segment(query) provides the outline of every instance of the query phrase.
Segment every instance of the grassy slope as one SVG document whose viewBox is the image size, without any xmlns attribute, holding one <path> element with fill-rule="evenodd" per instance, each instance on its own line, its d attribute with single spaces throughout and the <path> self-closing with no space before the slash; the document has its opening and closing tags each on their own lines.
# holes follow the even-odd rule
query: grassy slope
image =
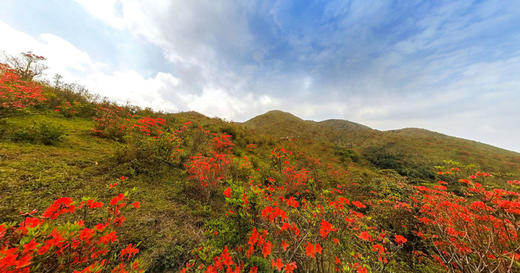
<svg viewBox="0 0 520 273">
<path fill-rule="evenodd" d="M 127 242 L 140 242 L 145 261 L 152 263 L 159 261 L 167 261 L 172 264 L 181 264 L 183 257 L 200 237 L 205 218 L 211 214 L 211 208 L 220 206 L 204 206 L 198 198 L 181 193 L 183 189 L 183 175 L 181 169 L 172 169 L 169 175 L 154 179 L 144 176 L 134 176 L 118 188 L 111 190 L 107 188 L 108 183 L 118 183 L 120 175 L 129 175 L 127 169 L 114 163 L 113 156 L 120 143 L 92 136 L 90 132 L 94 125 L 90 119 L 76 118 L 69 119 L 51 112 L 41 114 L 4 118 L 10 128 L 24 127 L 35 122 L 49 122 L 59 124 L 67 133 L 61 143 L 54 146 L 0 140 L 0 206 L 0 222 L 19 221 L 18 211 L 44 210 L 55 199 L 65 196 L 78 200 L 85 196 L 106 200 L 119 191 L 129 191 L 136 186 L 137 191 L 134 195 L 143 203 L 138 214 L 130 214 L 125 226 L 134 228 L 125 231 L 123 236 Z M 191 112 L 178 115 L 182 118 L 196 118 Z M 157 268 L 162 264 L 155 264 Z"/>
<path fill-rule="evenodd" d="M 341 146 L 345 146 L 362 153 L 370 151 L 370 148 L 381 148 L 388 152 L 411 161 L 432 166 L 448 159 L 462 162 L 468 164 L 473 163 L 488 171 L 507 172 L 518 172 L 520 168 L 520 154 L 477 142 L 453 137 L 422 129 L 410 128 L 398 130 L 384 131 L 375 130 L 360 124 L 342 120 L 328 120 L 320 122 L 305 121 L 291 114 L 280 111 L 271 111 L 245 122 L 244 126 L 258 132 L 272 133 L 279 136 L 310 138 L 326 143 Z"/>
<path fill-rule="evenodd" d="M 46 205 L 48 200 L 67 194 L 72 195 L 76 192 L 82 192 L 85 187 L 89 188 L 103 178 L 96 163 L 104 160 L 104 156 L 113 152 L 113 146 L 106 140 L 94 139 L 88 135 L 93 122 L 82 119 L 67 119 L 52 115 L 28 115 L 30 116 L 11 117 L 7 119 L 9 126 L 18 127 L 37 122 L 58 122 L 67 133 L 63 142 L 55 146 L 38 145 L 19 142 L 0 142 L 0 177 L 2 190 L 0 194 L 2 200 L 9 202 L 2 202 L 0 218 L 17 212 L 12 210 L 14 207 L 25 210 L 33 209 L 35 205 L 42 207 Z M 40 200 L 45 200 L 45 204 L 37 204 Z M 32 198 L 19 198 L 20 195 Z"/>
<path fill-rule="evenodd" d="M 184 262 L 190 251 L 202 240 L 205 222 L 217 213 L 211 210 L 224 210 L 223 200 L 216 198 L 210 199 L 210 205 L 186 188 L 184 171 L 179 168 L 172 168 L 166 173 L 153 177 L 131 173 L 126 165 L 117 163 L 113 155 L 122 145 L 117 142 L 92 136 L 90 132 L 94 123 L 88 118 L 65 118 L 51 110 L 37 114 L 4 118 L 10 128 L 27 126 L 35 122 L 49 122 L 58 124 L 63 127 L 67 134 L 61 143 L 54 146 L 0 140 L 0 218 L 0 222 L 18 220 L 17 211 L 43 210 L 57 197 L 68 196 L 78 199 L 86 195 L 103 199 L 109 198 L 115 193 L 106 186 L 118 181 L 119 176 L 126 175 L 131 178 L 117 190 L 124 191 L 137 187 L 136 197 L 143 203 L 139 213 L 129 215 L 126 227 L 132 227 L 123 231 L 121 244 L 141 242 L 143 260 L 157 271 L 171 270 Z M 169 115 L 177 122 L 173 128 L 186 121 L 193 121 L 213 131 L 223 131 L 233 135 L 237 144 L 235 155 L 240 156 L 247 154 L 262 169 L 269 169 L 269 163 L 264 159 L 269 157 L 270 149 L 279 143 L 297 146 L 308 154 L 321 158 L 323 163 L 343 164 L 349 171 L 344 179 L 356 181 L 381 179 L 378 170 L 372 168 L 363 157 L 359 163 L 339 162 L 335 150 L 340 146 L 348 146 L 362 154 L 368 147 L 383 147 L 402 156 L 425 160 L 431 157 L 435 161 L 445 159 L 461 160 L 467 163 L 482 163 L 487 166 L 511 171 L 518 170 L 520 155 L 483 144 L 454 138 L 423 130 L 411 129 L 383 132 L 350 122 L 335 120 L 321 122 L 305 121 L 286 113 L 275 111 L 258 117 L 243 124 L 228 123 L 192 112 Z M 244 148 L 246 143 L 263 143 L 253 155 L 246 152 Z M 298 138 L 296 142 L 285 141 L 286 136 Z M 462 153 L 465 149 L 471 150 L 470 154 Z"/>
</svg>

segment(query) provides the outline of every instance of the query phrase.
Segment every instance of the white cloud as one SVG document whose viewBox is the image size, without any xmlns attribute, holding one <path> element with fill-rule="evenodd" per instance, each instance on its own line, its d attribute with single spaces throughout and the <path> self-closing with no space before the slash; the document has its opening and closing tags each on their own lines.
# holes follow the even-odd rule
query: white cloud
<svg viewBox="0 0 520 273">
<path fill-rule="evenodd" d="M 189 108 L 208 115 L 225 118 L 229 120 L 243 120 L 248 119 L 251 113 L 261 114 L 266 108 L 271 108 L 279 106 L 280 104 L 278 100 L 265 95 L 257 97 L 252 94 L 248 94 L 244 97 L 238 98 L 231 95 L 222 89 L 214 88 L 204 88 L 204 89 L 201 95 L 187 94 L 181 95 L 182 100 L 187 106 Z"/>
<path fill-rule="evenodd" d="M 175 88 L 178 84 L 179 80 L 168 73 L 159 72 L 153 77 L 146 78 L 135 71 L 130 70 L 126 71 L 116 71 L 109 73 L 103 73 L 98 71 L 94 71 L 83 75 L 82 79 L 78 79 L 81 83 L 85 85 L 90 89 L 119 103 L 127 103 L 144 107 L 151 107 L 157 110 L 175 112 L 180 110 L 180 104 L 164 99 L 163 94 Z"/>
<path fill-rule="evenodd" d="M 7 54 L 14 55 L 22 51 L 31 50 L 38 54 L 46 57 L 50 68 L 46 75 L 51 76 L 55 73 L 61 74 L 65 81 L 74 82 L 83 85 L 93 92 L 99 94 L 119 103 L 128 103 L 160 110 L 171 112 L 191 110 L 197 111 L 210 116 L 217 116 L 229 119 L 246 119 L 252 110 L 258 113 L 266 107 L 273 107 L 279 104 L 276 99 L 265 95 L 256 96 L 250 93 L 240 97 L 231 94 L 225 90 L 205 85 L 201 94 L 192 93 L 188 90 L 183 89 L 182 80 L 174 76 L 170 73 L 160 72 L 151 77 L 145 77 L 136 71 L 132 70 L 115 70 L 110 65 L 101 63 L 94 60 L 88 54 L 62 38 L 49 33 L 43 33 L 36 38 L 14 29 L 0 20 L 0 37 L 11 37 L 0 46 L 0 50 L 4 50 Z"/>
<path fill-rule="evenodd" d="M 403 3 L 401 11 L 386 3 L 374 3 L 370 1 L 328 1 L 323 15 L 289 10 L 290 1 L 261 2 L 231 0 L 211 1 L 157 0 L 152 3 L 134 0 L 76 0 L 89 14 L 140 43 L 160 49 L 168 62 L 167 71 L 144 76 L 133 70 L 117 69 L 110 65 L 101 63 L 65 40 L 52 34 L 43 34 L 35 38 L 16 31 L 9 34 L 17 43 L 8 42 L 0 46 L 32 45 L 26 49 L 42 48 L 42 54 L 48 56 L 51 68 L 55 68 L 68 79 L 83 83 L 92 89 L 119 101 L 126 101 L 163 110 L 195 110 L 207 115 L 242 121 L 274 108 L 292 112 L 307 119 L 345 118 L 381 129 L 392 129 L 412 126 L 438 130 L 444 133 L 475 139 L 485 139 L 491 143 L 520 151 L 514 139 L 519 137 L 520 131 L 512 125 L 518 123 L 519 109 L 515 104 L 520 98 L 520 83 L 515 76 L 520 69 L 520 55 L 515 46 L 520 37 L 509 29 L 520 11 L 520 6 L 489 1 L 475 4 L 471 1 L 448 2 L 441 5 Z M 499 35 L 498 30 L 510 31 L 511 36 Z M 474 128 L 481 121 L 488 125 Z M 325 25 L 320 25 L 321 19 L 326 19 Z M 301 17 L 309 19 L 296 22 Z"/>
<path fill-rule="evenodd" d="M 227 0 L 217 1 L 211 1 L 157 0 L 152 3 L 134 0 L 75 0 L 89 13 L 109 25 L 118 28 L 124 27 L 135 36 L 144 38 L 150 42 L 161 47 L 165 52 L 167 57 L 174 62 L 184 62 L 203 66 L 209 62 L 218 62 L 223 59 L 219 55 L 225 52 L 235 54 L 242 50 L 249 51 L 252 44 L 252 38 L 248 28 L 245 11 L 249 5 L 242 1 Z"/>
<path fill-rule="evenodd" d="M 67 77 L 73 77 L 72 71 L 76 70 L 84 72 L 95 69 L 96 64 L 93 63 L 88 54 L 80 50 L 69 42 L 55 35 L 47 33 L 41 34 L 37 39 L 25 33 L 12 28 L 4 22 L 0 21 L 0 36 L 9 38 L 4 40 L 0 46 L 0 50 L 4 51 L 7 55 L 16 55 L 21 52 L 32 51 L 38 55 L 42 55 L 48 59 L 48 64 L 50 68 L 46 73 L 59 73 Z M 97 66 L 102 66 L 102 64 L 97 64 Z"/>
<path fill-rule="evenodd" d="M 263 51 L 254 47 L 252 36 L 248 28 L 246 14 L 249 5 L 241 1 L 226 0 L 220 1 L 154 1 L 153 5 L 147 2 L 129 0 L 113 1 L 89 1 L 77 0 L 89 13 L 111 26 L 115 16 L 122 22 L 128 32 L 161 48 L 165 56 L 174 66 L 174 70 L 180 81 L 178 85 L 164 92 L 169 100 L 181 105 L 181 109 L 195 110 L 210 116 L 216 116 L 232 119 L 244 120 L 251 117 L 251 113 L 261 113 L 262 109 L 279 105 L 278 99 L 267 95 L 248 92 L 248 76 L 243 75 L 245 71 L 237 72 L 230 67 L 235 65 L 239 56 Z M 99 9 L 112 12 L 111 14 L 97 13 Z"/>
<path fill-rule="evenodd" d="M 145 107 L 152 107 L 160 110 L 171 111 L 179 111 L 179 106 L 163 98 L 163 93 L 177 86 L 180 81 L 169 73 L 158 73 L 154 76 L 146 78 L 134 70 L 115 70 L 109 65 L 93 60 L 87 52 L 83 51 L 68 41 L 58 36 L 48 33 L 42 33 L 36 38 L 15 29 L 0 21 L 0 36 L 10 38 L 0 45 L 0 50 L 4 50 L 8 55 L 16 55 L 23 51 L 32 50 L 35 54 L 46 56 L 49 69 L 45 74 L 49 80 L 55 73 L 63 76 L 65 81 L 81 84 L 93 92 L 109 98 L 119 103 L 130 103 Z"/>
</svg>

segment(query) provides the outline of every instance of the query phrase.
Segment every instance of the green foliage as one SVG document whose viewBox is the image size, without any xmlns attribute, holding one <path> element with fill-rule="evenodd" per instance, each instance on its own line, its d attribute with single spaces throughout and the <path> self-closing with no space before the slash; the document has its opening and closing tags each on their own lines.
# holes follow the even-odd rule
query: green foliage
<svg viewBox="0 0 520 273">
<path fill-rule="evenodd" d="M 38 106 L 37 108 L 55 111 L 67 118 L 77 117 L 90 118 L 95 115 L 98 97 L 89 93 L 86 89 L 78 85 L 72 84 L 66 84 L 58 88 L 54 88 L 47 86 L 44 87 L 44 93 L 47 99 L 46 103 Z"/>
<path fill-rule="evenodd" d="M 55 145 L 60 142 L 65 134 L 64 130 L 57 123 L 47 122 L 42 122 L 40 123 L 35 123 L 29 127 L 23 127 L 14 129 L 12 133 L 12 140 L 19 142 L 26 142 L 39 144 L 50 145 Z"/>
<path fill-rule="evenodd" d="M 58 124 L 48 123 L 43 123 L 38 126 L 36 139 L 45 145 L 53 145 L 59 142 L 65 133 Z"/>
<path fill-rule="evenodd" d="M 334 154 L 338 156 L 341 162 L 347 162 L 351 161 L 352 162 L 359 163 L 360 159 L 360 155 L 355 151 L 351 149 L 349 149 L 345 147 L 340 146 L 336 146 L 334 150 Z"/>
<path fill-rule="evenodd" d="M 189 250 L 179 245 L 172 245 L 167 248 L 164 252 L 160 254 L 150 266 L 148 270 L 151 272 L 168 272 L 176 268 L 180 264 L 182 264 L 189 258 L 187 253 Z"/>
<path fill-rule="evenodd" d="M 4 139 L 8 139 L 9 129 L 9 124 L 6 119 L 0 119 L 0 140 Z"/>
<path fill-rule="evenodd" d="M 258 268 L 258 272 L 273 272 L 270 261 L 262 257 L 258 256 L 251 256 L 249 260 L 248 264 L 250 267 L 254 266 Z M 249 271 L 244 271 L 247 272 Z"/>
<path fill-rule="evenodd" d="M 420 183 L 420 181 L 434 178 L 432 166 L 424 165 L 425 164 L 412 161 L 411 159 L 402 154 L 391 151 L 388 147 L 377 146 L 375 147 L 370 147 L 364 150 L 364 156 L 376 167 L 382 169 L 391 169 L 397 171 L 400 175 L 408 177 L 412 183 Z"/>
<path fill-rule="evenodd" d="M 377 167 L 382 169 L 386 169 L 401 170 L 403 167 L 403 159 L 402 155 L 395 154 L 388 151 L 383 147 L 370 147 L 364 151 L 364 155 L 371 163 Z"/>
<path fill-rule="evenodd" d="M 180 161 L 176 160 L 176 144 L 171 141 L 168 137 L 162 137 L 156 139 L 136 134 L 125 136 L 125 143 L 119 144 L 114 156 L 118 164 L 125 164 L 131 169 L 134 174 L 138 175 L 142 174 L 154 178 L 161 176 L 165 172 L 172 168 L 179 168 Z"/>
</svg>

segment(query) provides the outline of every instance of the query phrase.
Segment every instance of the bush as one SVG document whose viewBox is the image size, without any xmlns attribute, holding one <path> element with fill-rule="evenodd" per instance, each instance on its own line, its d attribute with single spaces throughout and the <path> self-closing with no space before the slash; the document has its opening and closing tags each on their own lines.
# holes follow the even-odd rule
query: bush
<svg viewBox="0 0 520 273">
<path fill-rule="evenodd" d="M 61 141 L 62 137 L 63 137 L 64 133 L 63 129 L 56 124 L 48 123 L 43 123 L 39 125 L 38 130 L 38 135 L 37 135 L 39 142 L 40 142 L 45 145 L 54 145 Z"/>
<path fill-rule="evenodd" d="M 404 165 L 402 161 L 403 156 L 393 153 L 389 151 L 383 147 L 372 147 L 365 150 L 365 156 L 372 164 L 378 168 L 383 169 L 393 169 L 398 171 L 402 169 L 403 165 Z"/>
<path fill-rule="evenodd" d="M 98 136 L 120 141 L 122 141 L 125 134 L 125 131 L 128 125 L 128 118 L 132 116 L 130 114 L 125 108 L 112 104 L 108 103 L 104 103 L 97 107 L 95 117 L 94 115 L 95 125 L 93 133 Z"/>
<path fill-rule="evenodd" d="M 63 129 L 58 125 L 54 123 L 44 122 L 40 123 L 34 123 L 33 127 L 27 128 L 19 128 L 14 131 L 12 136 L 12 140 L 22 142 L 36 143 L 40 144 L 49 145 L 55 145 L 61 141 L 65 133 Z"/>
<path fill-rule="evenodd" d="M 6 120 L 0 120 L 0 140 L 4 139 L 7 135 L 8 131 L 8 124 Z"/>
<path fill-rule="evenodd" d="M 177 150 L 176 151 L 177 144 L 168 137 L 167 136 L 156 138 L 135 134 L 131 134 L 124 138 L 126 143 L 119 146 L 115 153 L 115 158 L 118 163 L 128 163 L 133 172 L 138 175 L 140 174 L 144 174 L 151 177 L 158 177 L 165 171 L 169 170 L 173 167 L 179 167 L 179 163 L 176 156 Z"/>
<path fill-rule="evenodd" d="M 356 152 L 354 150 L 343 147 L 338 147 L 338 145 L 335 149 L 334 153 L 339 156 L 340 161 L 342 162 L 346 162 L 351 161 L 357 163 L 359 163 L 360 157 L 360 155 Z"/>
<path fill-rule="evenodd" d="M 0 70 L 5 71 L 0 76 L 0 114 L 5 115 L 20 111 L 32 106 L 40 104 L 46 100 L 45 96 L 42 93 L 41 85 L 34 82 L 23 80 L 20 75 L 4 64 L 0 63 Z"/>
<path fill-rule="evenodd" d="M 364 150 L 364 156 L 376 167 L 380 169 L 391 169 L 397 171 L 401 175 L 412 179 L 409 181 L 416 184 L 421 182 L 421 180 L 430 180 L 435 178 L 432 172 L 432 169 L 428 163 L 418 162 L 414 162 L 408 157 L 401 153 L 391 151 L 385 147 L 371 147 Z"/>
<path fill-rule="evenodd" d="M 28 128 L 22 128 L 15 130 L 12 137 L 12 140 L 19 142 L 32 142 L 35 140 L 34 136 L 30 133 Z"/>
</svg>

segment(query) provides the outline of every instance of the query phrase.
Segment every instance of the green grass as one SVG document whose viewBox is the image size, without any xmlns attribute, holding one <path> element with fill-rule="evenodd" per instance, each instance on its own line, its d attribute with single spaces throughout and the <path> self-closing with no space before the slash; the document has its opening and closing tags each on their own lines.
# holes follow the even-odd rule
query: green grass
<svg viewBox="0 0 520 273">
<path fill-rule="evenodd" d="M 28 212 L 34 209 L 42 211 L 55 199 L 65 196 L 78 200 L 85 196 L 97 198 L 101 200 L 111 198 L 115 191 L 107 188 L 108 183 L 118 183 L 120 175 L 125 175 L 128 170 L 117 165 L 112 158 L 116 148 L 120 143 L 92 136 L 93 123 L 90 119 L 76 118 L 67 119 L 50 112 L 48 113 L 10 117 L 7 120 L 10 130 L 41 122 L 53 122 L 61 125 L 66 134 L 60 143 L 53 146 L 20 142 L 14 142 L 7 140 L 0 141 L 0 205 L 0 222 L 19 221 L 18 211 Z M 136 189 L 132 194 L 143 203 L 139 213 L 129 215 L 122 237 L 127 242 L 141 243 L 144 260 L 151 264 L 169 255 L 168 250 L 180 246 L 187 251 L 199 238 L 203 222 L 199 214 L 202 207 L 197 198 L 189 198 L 183 192 L 183 179 L 182 170 L 174 169 L 167 175 L 155 180 L 142 176 L 132 177 L 117 189 L 122 191 Z M 174 260 L 173 267 L 182 262 L 179 257 L 168 257 Z"/>
</svg>

